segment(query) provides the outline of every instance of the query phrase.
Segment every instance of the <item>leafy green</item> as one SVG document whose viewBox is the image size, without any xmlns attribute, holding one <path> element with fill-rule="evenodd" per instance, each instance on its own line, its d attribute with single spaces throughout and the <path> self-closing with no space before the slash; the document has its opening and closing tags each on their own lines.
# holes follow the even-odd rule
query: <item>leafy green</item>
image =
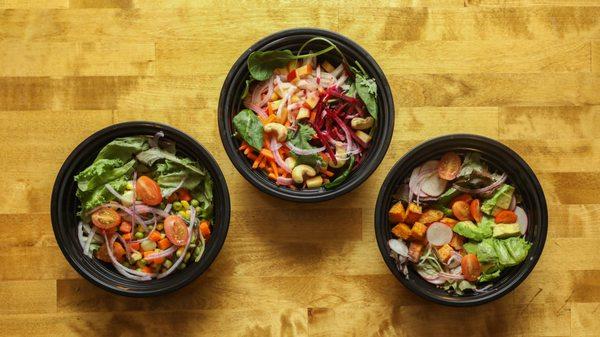
<svg viewBox="0 0 600 337">
<path fill-rule="evenodd" d="M 152 166 L 156 162 L 163 159 L 168 160 L 174 163 L 178 164 L 195 173 L 202 176 L 206 175 L 206 170 L 199 168 L 197 164 L 192 160 L 188 158 L 180 158 L 175 155 L 160 148 L 156 147 L 155 148 L 151 148 L 136 155 L 137 160 L 144 164 L 148 166 Z"/>
<path fill-rule="evenodd" d="M 505 184 L 498 188 L 492 197 L 484 201 L 481 206 L 481 211 L 487 214 L 492 214 L 495 208 L 508 209 L 510 205 L 515 188 L 512 185 Z"/>
<path fill-rule="evenodd" d="M 323 186 L 327 189 L 332 189 L 339 186 L 340 185 L 346 180 L 350 173 L 353 167 L 355 160 L 355 158 L 353 154 L 350 158 L 348 166 L 344 172 L 339 175 L 336 179 L 329 183 Z"/>
<path fill-rule="evenodd" d="M 235 128 L 241 137 L 252 147 L 258 151 L 260 151 L 262 147 L 263 143 L 263 125 L 258 118 L 255 113 L 248 109 L 244 109 L 237 114 L 233 119 L 233 124 Z"/>
<path fill-rule="evenodd" d="M 452 187 L 448 188 L 443 194 L 439 196 L 437 203 L 437 204 L 445 206 L 447 206 L 453 198 L 461 194 L 461 192 Z"/>
<path fill-rule="evenodd" d="M 248 67 L 251 77 L 259 81 L 263 81 L 269 79 L 272 75 L 274 70 L 285 66 L 290 62 L 294 60 L 308 58 L 320 55 L 328 52 L 334 49 L 336 46 L 331 46 L 317 52 L 300 55 L 295 55 L 289 50 L 253 51 L 248 58 Z"/>
<path fill-rule="evenodd" d="M 449 208 L 439 204 L 434 204 L 436 205 L 431 206 L 435 209 L 439 210 L 443 212 L 445 216 L 453 216 L 453 211 Z"/>
<path fill-rule="evenodd" d="M 205 177 L 205 174 L 199 174 L 185 166 L 167 159 L 165 161 L 156 165 L 156 169 L 154 173 L 154 178 L 161 188 L 162 194 L 166 196 L 171 194 L 178 188 L 180 183 L 183 181 L 182 187 L 191 191 L 197 188 Z M 185 157 L 183 160 L 188 166 L 194 166 L 199 170 L 203 170 L 194 162 Z"/>
<path fill-rule="evenodd" d="M 91 190 L 85 191 L 77 190 L 76 195 L 80 200 L 81 206 L 81 215 L 83 216 L 92 209 L 103 204 L 116 199 L 116 197 L 106 189 L 105 185 L 102 185 L 97 188 Z M 130 179 L 124 175 L 107 183 L 119 193 L 123 193 Z"/>
<path fill-rule="evenodd" d="M 355 84 L 356 92 L 360 98 L 365 104 L 371 116 L 375 119 L 377 119 L 378 110 L 377 101 L 377 85 L 374 79 L 369 77 L 358 61 L 356 61 L 357 67 L 349 67 L 353 72 L 355 76 Z"/>
<path fill-rule="evenodd" d="M 241 100 L 242 99 L 246 98 L 249 92 L 250 87 L 251 83 L 255 81 L 255 79 L 254 78 L 250 78 L 245 81 L 245 87 L 243 92 L 241 96 Z"/>
<path fill-rule="evenodd" d="M 501 240 L 492 238 L 485 239 L 478 245 L 477 254 L 478 260 L 483 263 L 492 263 L 496 265 L 501 269 L 508 267 L 517 265 L 524 261 L 531 246 L 526 240 L 520 237 L 512 237 L 510 238 Z"/>
<path fill-rule="evenodd" d="M 481 241 L 492 236 L 492 227 L 493 219 L 486 216 L 484 216 L 480 224 L 476 224 L 471 221 L 462 221 L 458 223 L 453 227 L 453 231 L 465 237 L 475 241 Z"/>
<path fill-rule="evenodd" d="M 472 290 L 476 289 L 476 285 L 466 280 L 459 280 L 457 281 L 448 281 L 443 285 L 443 289 L 447 291 L 451 290 L 458 295 L 463 295 L 466 290 Z"/>
<path fill-rule="evenodd" d="M 294 133 L 288 133 L 288 141 L 294 146 L 304 150 L 309 150 L 315 148 L 309 143 L 316 133 L 312 127 L 305 124 L 299 124 L 298 130 Z M 297 164 L 304 164 L 315 167 L 323 166 L 323 161 L 321 156 L 317 154 L 305 155 L 301 155 L 297 154 L 292 151 L 292 153 L 296 159 Z"/>
<path fill-rule="evenodd" d="M 460 172 L 457 176 L 457 180 L 464 180 L 469 181 L 472 175 L 481 175 L 484 171 L 484 167 L 481 161 L 481 154 L 477 152 L 468 152 L 465 156 L 464 160 L 462 164 Z"/>
<path fill-rule="evenodd" d="M 93 190 L 125 175 L 129 176 L 133 172 L 133 168 L 135 164 L 135 160 L 131 160 L 124 165 L 120 159 L 99 159 L 82 171 L 74 178 L 77 183 L 78 189 L 83 192 L 87 192 Z"/>
<path fill-rule="evenodd" d="M 478 282 L 486 282 L 490 281 L 499 277 L 501 273 L 501 269 L 500 269 L 495 266 L 492 267 L 484 271 L 480 276 L 478 280 Z"/>
<path fill-rule="evenodd" d="M 125 163 L 131 160 L 134 155 L 149 148 L 148 140 L 148 136 L 132 136 L 130 137 L 116 138 L 101 149 L 95 160 L 96 161 L 103 159 L 120 160 Z"/>
<path fill-rule="evenodd" d="M 463 247 L 467 253 L 472 254 L 477 254 L 478 248 L 478 244 L 474 242 L 467 242 L 463 244 Z"/>
</svg>

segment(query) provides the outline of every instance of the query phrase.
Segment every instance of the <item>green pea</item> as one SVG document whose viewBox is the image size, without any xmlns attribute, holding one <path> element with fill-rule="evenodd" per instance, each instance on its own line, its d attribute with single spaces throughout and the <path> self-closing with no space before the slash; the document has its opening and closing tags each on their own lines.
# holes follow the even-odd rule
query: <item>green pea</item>
<svg viewBox="0 0 600 337">
<path fill-rule="evenodd" d="M 191 256 L 190 252 L 187 252 L 184 258 L 184 261 L 186 264 L 189 260 Z"/>
<path fill-rule="evenodd" d="M 201 210 L 202 209 L 198 206 L 195 207 L 196 212 L 200 212 Z"/>
<path fill-rule="evenodd" d="M 136 237 L 134 238 L 141 239 L 144 237 L 144 233 L 140 232 L 136 232 L 134 236 Z"/>
<path fill-rule="evenodd" d="M 196 247 L 194 251 L 194 257 L 198 257 L 200 255 L 201 251 L 201 247 Z"/>
<path fill-rule="evenodd" d="M 195 199 L 192 199 L 191 201 L 191 205 L 195 207 L 199 206 L 199 201 Z"/>
<path fill-rule="evenodd" d="M 175 201 L 172 206 L 172 208 L 176 211 L 178 211 L 182 209 L 183 207 L 181 203 L 182 202 L 176 201 Z"/>
<path fill-rule="evenodd" d="M 177 269 L 182 270 L 185 268 L 186 268 L 186 263 L 184 263 L 182 262 L 177 268 Z"/>
<path fill-rule="evenodd" d="M 173 262 L 172 261 L 167 259 L 167 261 L 166 259 L 163 263 L 163 266 L 168 269 L 169 268 L 173 265 Z"/>
</svg>

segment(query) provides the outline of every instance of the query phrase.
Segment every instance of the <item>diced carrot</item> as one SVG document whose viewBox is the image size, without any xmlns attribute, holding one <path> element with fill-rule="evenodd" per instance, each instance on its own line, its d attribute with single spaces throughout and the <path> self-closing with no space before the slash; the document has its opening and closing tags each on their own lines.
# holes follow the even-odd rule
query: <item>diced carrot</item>
<svg viewBox="0 0 600 337">
<path fill-rule="evenodd" d="M 269 173 L 268 176 L 270 179 L 275 180 L 277 179 L 275 175 L 273 173 Z"/>
<path fill-rule="evenodd" d="M 113 253 L 116 259 L 120 261 L 124 258 L 123 257 L 126 253 L 125 249 L 123 247 L 120 243 L 116 242 L 113 245 Z"/>
<path fill-rule="evenodd" d="M 142 272 L 147 273 L 153 273 L 153 271 L 150 267 L 146 266 L 145 265 L 142 269 Z"/>
<path fill-rule="evenodd" d="M 277 167 L 274 161 L 271 161 L 270 163 L 276 178 L 276 180 L 279 175 Z"/>
<path fill-rule="evenodd" d="M 259 165 L 263 158 L 263 154 L 261 153 L 254 161 L 252 165 L 253 170 L 254 169 L 256 169 L 260 166 Z"/>
<path fill-rule="evenodd" d="M 129 241 L 131 240 L 131 233 L 125 233 L 127 234 L 123 234 L 122 237 L 124 240 Z"/>
<path fill-rule="evenodd" d="M 159 232 L 155 230 L 151 232 L 148 237 L 149 240 L 157 242 L 157 241 L 161 240 L 161 236 Z"/>
<path fill-rule="evenodd" d="M 204 220 L 199 224 L 199 228 L 204 239 L 209 239 L 211 234 L 210 225 L 210 224 L 208 221 Z"/>
<path fill-rule="evenodd" d="M 267 149 L 263 149 L 260 151 L 261 153 L 262 154 L 269 159 L 273 160 L 274 159 L 273 155 L 271 151 Z"/>
<path fill-rule="evenodd" d="M 284 125 L 287 127 L 289 127 L 291 124 L 289 120 L 287 120 Z"/>
<path fill-rule="evenodd" d="M 270 148 L 270 145 L 268 140 L 268 136 L 267 134 L 263 134 L 264 138 L 263 136 L 263 148 L 268 149 Z"/>
<path fill-rule="evenodd" d="M 316 111 L 312 110 L 314 111 L 311 111 L 309 119 L 309 120 L 312 125 L 315 121 L 316 117 Z"/>
<path fill-rule="evenodd" d="M 249 159 L 253 161 L 256 160 L 257 156 L 256 155 L 252 153 L 248 153 L 247 156 Z"/>
<path fill-rule="evenodd" d="M 140 247 L 140 243 L 138 242 L 133 242 L 129 244 L 130 248 L 134 250 L 138 250 L 139 252 Z"/>
<path fill-rule="evenodd" d="M 251 151 L 251 150 L 249 147 L 245 149 L 243 153 L 246 155 L 248 155 Z"/>
<path fill-rule="evenodd" d="M 180 188 L 177 192 L 178 195 L 180 200 L 185 201 L 191 201 L 191 196 L 188 190 L 184 188 Z"/>
<path fill-rule="evenodd" d="M 165 250 L 168 248 L 172 245 L 169 239 L 165 237 L 164 239 L 159 240 L 157 244 L 160 249 Z"/>
<path fill-rule="evenodd" d="M 127 222 L 128 221 L 123 221 L 120 226 L 119 229 L 120 232 L 123 233 L 127 233 L 131 232 L 132 227 L 131 223 Z"/>
<path fill-rule="evenodd" d="M 266 167 L 266 172 L 269 173 L 273 173 L 272 167 L 268 166 L 270 167 Z"/>
<path fill-rule="evenodd" d="M 259 165 L 260 168 L 263 169 L 266 167 L 267 159 L 268 158 L 264 157 L 264 154 L 262 158 L 262 159 Z"/>
<path fill-rule="evenodd" d="M 242 143 L 242 144 L 239 148 L 239 150 L 245 150 L 248 146 L 248 145 L 245 141 L 243 142 Z"/>
</svg>

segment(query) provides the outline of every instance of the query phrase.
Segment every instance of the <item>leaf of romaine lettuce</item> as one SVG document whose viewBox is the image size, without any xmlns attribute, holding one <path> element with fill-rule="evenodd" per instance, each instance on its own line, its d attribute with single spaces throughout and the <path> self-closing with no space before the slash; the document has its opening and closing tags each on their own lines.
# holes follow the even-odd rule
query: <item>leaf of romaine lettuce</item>
<svg viewBox="0 0 600 337">
<path fill-rule="evenodd" d="M 512 238 L 502 239 L 488 238 L 479 243 L 477 250 L 477 257 L 480 262 L 485 263 L 492 263 L 497 264 L 500 269 L 517 265 L 524 261 L 531 246 L 527 241 L 520 237 L 510 237 Z"/>
<path fill-rule="evenodd" d="M 78 189 L 84 192 L 92 190 L 97 188 L 124 175 L 129 176 L 133 171 L 136 160 L 132 159 L 124 165 L 122 161 L 118 159 L 99 159 L 82 171 L 74 178 L 78 185 Z"/>
<path fill-rule="evenodd" d="M 109 143 L 100 151 L 95 160 L 96 161 L 103 159 L 108 159 L 113 160 L 118 159 L 125 163 L 130 161 L 134 155 L 149 148 L 148 137 L 144 136 L 134 136 L 130 137 L 117 138 Z"/>
<path fill-rule="evenodd" d="M 98 188 L 84 192 L 78 189 L 76 193 L 77 197 L 80 199 L 81 207 L 81 215 L 85 215 L 88 211 L 96 207 L 108 202 L 116 199 L 116 197 L 106 189 L 104 185 L 98 186 Z M 108 183 L 119 193 L 123 193 L 127 185 L 129 178 L 124 175 L 114 180 L 109 182 Z"/>
<path fill-rule="evenodd" d="M 173 154 L 163 150 L 155 147 L 139 153 L 136 156 L 137 160 L 146 165 L 151 166 L 155 163 L 160 160 L 168 160 L 176 164 L 178 164 L 199 175 L 203 176 L 206 174 L 205 170 L 200 168 L 194 161 L 188 158 L 180 158 Z"/>
</svg>

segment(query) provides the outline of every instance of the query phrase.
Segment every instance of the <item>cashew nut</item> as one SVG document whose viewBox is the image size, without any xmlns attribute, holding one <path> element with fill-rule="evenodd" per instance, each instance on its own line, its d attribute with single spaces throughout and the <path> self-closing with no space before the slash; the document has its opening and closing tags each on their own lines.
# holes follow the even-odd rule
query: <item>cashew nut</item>
<svg viewBox="0 0 600 337">
<path fill-rule="evenodd" d="M 323 183 L 323 178 L 320 176 L 315 176 L 315 177 L 307 179 L 306 182 L 307 188 L 316 188 L 320 187 Z"/>
<path fill-rule="evenodd" d="M 351 127 L 354 129 L 359 130 L 363 130 L 368 129 L 372 127 L 374 123 L 374 119 L 371 117 L 364 118 L 356 117 L 351 120 Z"/>
<path fill-rule="evenodd" d="M 330 158 L 327 159 L 328 165 L 333 168 L 339 168 L 345 165 L 347 159 L 347 155 L 345 147 L 341 145 L 337 144 L 336 145 L 336 151 L 335 155 L 337 163 L 334 164 L 333 160 Z"/>
<path fill-rule="evenodd" d="M 292 170 L 292 178 L 294 182 L 299 184 L 303 182 L 305 176 L 312 177 L 316 176 L 316 170 L 313 168 L 309 166 L 304 164 L 302 164 L 295 166 Z"/>
<path fill-rule="evenodd" d="M 287 137 L 287 129 L 284 125 L 277 123 L 269 123 L 263 126 L 265 133 L 271 134 L 269 133 L 274 133 L 276 134 L 276 138 L 278 142 L 282 142 L 286 141 Z"/>
<path fill-rule="evenodd" d="M 295 158 L 290 156 L 285 159 L 285 163 L 289 169 L 293 169 L 296 165 L 296 160 Z"/>
</svg>

